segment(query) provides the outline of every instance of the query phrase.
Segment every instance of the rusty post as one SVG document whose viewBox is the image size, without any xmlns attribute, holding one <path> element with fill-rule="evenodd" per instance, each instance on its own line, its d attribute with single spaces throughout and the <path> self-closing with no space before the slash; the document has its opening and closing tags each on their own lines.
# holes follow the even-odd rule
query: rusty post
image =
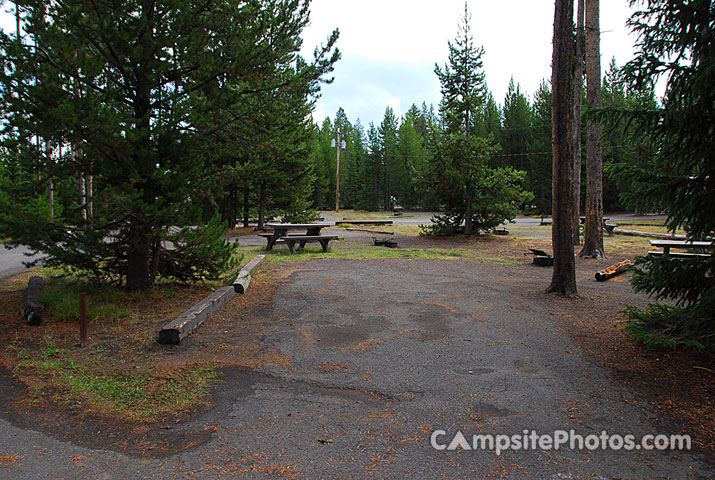
<svg viewBox="0 0 715 480">
<path fill-rule="evenodd" d="M 86 293 L 82 292 L 80 295 L 80 347 L 85 347 L 87 343 L 87 326 L 86 303 Z"/>
</svg>

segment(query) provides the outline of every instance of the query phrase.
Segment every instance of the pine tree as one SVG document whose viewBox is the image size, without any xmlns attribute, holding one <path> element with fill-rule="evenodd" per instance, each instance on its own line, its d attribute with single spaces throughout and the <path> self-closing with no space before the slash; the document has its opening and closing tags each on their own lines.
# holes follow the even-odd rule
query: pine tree
<svg viewBox="0 0 715 480">
<path fill-rule="evenodd" d="M 242 120 L 250 103 L 275 102 L 295 83 L 315 95 L 321 77 L 330 71 L 339 54 L 334 49 L 337 31 L 309 65 L 299 65 L 300 34 L 308 21 L 308 2 L 299 0 L 265 0 L 254 2 L 131 1 L 91 4 L 77 0 L 58 2 L 31 0 L 24 2 L 26 28 L 33 40 L 22 44 L 5 34 L 0 41 L 6 66 L 0 74 L 4 142 L 20 157 L 32 155 L 34 136 L 57 145 L 71 145 L 74 153 L 73 167 L 93 175 L 95 182 L 94 222 L 88 224 L 81 216 L 88 211 L 86 201 L 55 220 L 32 214 L 32 198 L 11 198 L 11 204 L 1 206 L 0 229 L 15 242 L 45 253 L 47 265 L 70 265 L 76 270 L 115 280 L 125 278 L 127 290 L 147 288 L 157 272 L 175 276 L 181 257 L 195 263 L 183 265 L 192 278 L 216 273 L 231 257 L 231 248 L 219 240 L 221 230 L 217 219 L 196 230 L 184 227 L 178 235 L 166 235 L 168 226 L 200 225 L 217 212 L 214 193 L 224 150 L 214 139 Z M 165 238 L 173 240 L 180 254 L 169 258 L 160 246 Z M 211 254 L 200 262 L 197 253 Z M 56 172 L 66 178 L 76 172 Z"/>
<path fill-rule="evenodd" d="M 399 182 L 398 173 L 399 167 L 397 131 L 398 127 L 398 120 L 391 107 L 387 106 L 383 120 L 378 128 L 380 157 L 383 176 L 382 191 L 384 195 L 382 205 L 385 210 L 390 210 L 394 205 L 395 194 L 399 188 Z"/>
<path fill-rule="evenodd" d="M 502 152 L 508 164 L 519 170 L 528 170 L 528 160 L 526 155 L 530 141 L 531 130 L 530 125 L 531 113 L 528 100 L 521 90 L 519 85 L 514 83 L 513 76 L 508 86 L 507 94 L 504 103 L 502 116 L 503 120 L 500 143 L 502 147 Z"/>
<path fill-rule="evenodd" d="M 430 231 L 437 233 L 454 233 L 460 231 L 469 236 L 477 232 L 487 232 L 499 224 L 515 215 L 518 207 L 531 197 L 519 187 L 524 180 L 524 173 L 509 169 L 489 169 L 490 158 L 499 148 L 493 135 L 479 136 L 479 125 L 484 125 L 484 103 L 487 96 L 482 62 L 483 48 L 475 47 L 469 24 L 470 17 L 465 2 L 465 11 L 455 43 L 449 42 L 449 63 L 442 68 L 435 66 L 435 72 L 441 83 L 442 99 L 440 111 L 444 128 L 440 133 L 432 162 L 437 196 L 443 206 L 445 215 L 433 218 L 434 226 Z"/>
<path fill-rule="evenodd" d="M 550 87 L 547 81 L 543 80 L 534 96 L 532 107 L 532 116 L 530 125 L 532 133 L 530 139 L 528 160 L 529 186 L 534 195 L 534 203 L 538 212 L 542 214 L 547 214 L 551 212 L 552 204 L 552 164 L 553 160 L 552 147 L 552 127 L 551 123 L 552 111 L 552 99 Z"/>
<path fill-rule="evenodd" d="M 574 207 L 573 170 L 573 87 L 575 71 L 575 42 L 573 20 L 573 0 L 556 0 L 555 8 L 552 72 L 553 103 L 552 113 L 553 151 L 553 163 L 552 240 L 554 255 L 554 266 L 551 284 L 546 291 L 559 293 L 569 296 L 577 294 L 573 241 L 573 224 L 572 220 Z"/>
<path fill-rule="evenodd" d="M 600 120 L 591 118 L 587 125 L 587 193 L 586 200 L 584 245 L 578 256 L 584 258 L 605 258 L 603 242 L 603 189 L 602 130 Z M 586 59 L 587 81 L 587 103 L 590 110 L 599 110 L 602 106 L 601 83 L 600 44 L 600 11 L 599 0 L 586 0 Z"/>
<path fill-rule="evenodd" d="M 647 169 L 629 163 L 613 171 L 623 180 L 629 179 L 633 187 L 633 195 L 640 196 L 643 207 L 665 211 L 668 215 L 667 225 L 672 229 L 685 226 L 689 238 L 697 240 L 711 238 L 715 232 L 715 159 L 712 154 L 715 150 L 715 88 L 715 38 L 712 34 L 712 20 L 715 16 L 715 5 L 709 0 L 682 2 L 653 0 L 632 16 L 629 25 L 639 35 L 637 56 L 625 67 L 626 77 L 633 88 L 639 90 L 644 85 L 651 85 L 662 76 L 668 80 L 662 108 L 623 112 L 646 133 L 653 147 L 653 160 Z M 715 261 L 713 256 L 683 259 L 649 256 L 637 259 L 637 268 L 632 280 L 635 290 L 649 294 L 659 300 L 668 300 L 667 304 L 655 304 L 647 309 L 629 308 L 630 329 L 648 342 L 672 347 L 684 345 L 715 351 Z"/>
</svg>

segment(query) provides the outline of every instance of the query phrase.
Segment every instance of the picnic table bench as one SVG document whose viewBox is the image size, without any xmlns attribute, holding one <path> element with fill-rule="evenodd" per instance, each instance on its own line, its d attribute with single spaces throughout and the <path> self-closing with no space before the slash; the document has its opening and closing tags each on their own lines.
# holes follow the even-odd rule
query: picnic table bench
<svg viewBox="0 0 715 480">
<path fill-rule="evenodd" d="M 676 258 L 710 257 L 712 253 L 703 253 L 707 249 L 713 249 L 713 241 L 690 241 L 668 240 L 650 240 L 650 246 L 657 248 L 662 248 L 662 251 L 649 251 L 648 254 L 653 256 L 657 256 L 661 255 Z M 693 249 L 697 251 L 695 253 L 685 252 L 671 252 L 671 249 Z"/>
<path fill-rule="evenodd" d="M 293 223 L 267 223 L 266 226 L 273 229 L 273 233 L 258 234 L 267 239 L 267 244 L 266 251 L 270 251 L 279 240 L 287 245 L 291 253 L 295 253 L 297 243 L 300 248 L 304 248 L 306 243 L 313 242 L 319 242 L 324 252 L 329 252 L 329 241 L 339 239 L 338 235 L 321 235 L 320 231 L 323 228 L 333 226 L 329 223 L 291 224 Z M 293 231 L 305 231 L 300 233 L 289 233 Z"/>
</svg>

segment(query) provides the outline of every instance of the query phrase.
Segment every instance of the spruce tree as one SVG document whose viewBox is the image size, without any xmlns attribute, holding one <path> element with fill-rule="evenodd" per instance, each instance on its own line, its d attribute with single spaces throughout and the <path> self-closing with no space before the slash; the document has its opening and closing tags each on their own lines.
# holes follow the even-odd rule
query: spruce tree
<svg viewBox="0 0 715 480">
<path fill-rule="evenodd" d="M 712 21 L 715 16 L 715 5 L 709 0 L 682 2 L 651 0 L 631 17 L 629 24 L 638 37 L 636 57 L 625 68 L 626 78 L 635 89 L 651 84 L 661 77 L 668 79 L 662 108 L 622 112 L 646 132 L 654 148 L 653 161 L 647 169 L 634 164 L 624 164 L 612 171 L 623 181 L 631 181 L 633 194 L 640 197 L 644 208 L 664 211 L 668 214 L 667 224 L 672 229 L 684 227 L 690 240 L 712 239 L 715 229 L 715 135 L 715 44 Z M 667 303 L 653 305 L 646 309 L 630 308 L 631 329 L 648 342 L 670 346 L 687 345 L 715 352 L 715 256 L 683 259 L 649 256 L 639 258 L 632 282 L 636 291 L 644 292 Z M 642 5 L 633 0 L 631 5 Z"/>
<path fill-rule="evenodd" d="M 73 158 L 66 171 L 56 172 L 67 179 L 77 171 L 92 174 L 95 184 L 94 220 L 90 223 L 82 218 L 88 207 L 86 201 L 65 210 L 63 217 L 54 219 L 34 214 L 34 196 L 14 197 L 0 209 L 0 230 L 15 242 L 45 253 L 45 264 L 70 266 L 79 271 L 114 280 L 124 280 L 128 290 L 148 288 L 156 272 L 174 276 L 177 261 L 207 255 L 201 263 L 182 265 L 192 278 L 215 274 L 231 257 L 231 248 L 219 240 L 221 229 L 217 218 L 205 225 L 206 218 L 215 218 L 216 208 L 214 194 L 219 169 L 224 166 L 222 147 L 215 144 L 217 136 L 245 118 L 246 106 L 278 101 L 297 82 L 314 95 L 321 77 L 330 71 L 337 58 L 335 33 L 310 64 L 301 65 L 298 54 L 301 44 L 300 34 L 308 21 L 308 2 L 299 0 L 223 1 L 195 2 L 189 0 L 100 2 L 29 0 L 23 3 L 25 29 L 32 38 L 22 44 L 3 34 L 0 43 L 5 62 L 1 77 L 3 140 L 18 159 L 33 157 L 36 136 L 54 144 L 72 146 Z M 167 262 L 161 239 L 169 239 L 184 253 Z M 168 227 L 181 226 L 179 234 L 166 234 Z"/>
<path fill-rule="evenodd" d="M 516 214 L 519 206 L 531 197 L 519 187 L 524 180 L 524 173 L 515 171 L 511 168 L 493 169 L 489 167 L 490 157 L 500 149 L 493 135 L 480 135 L 479 125 L 484 125 L 484 106 L 487 95 L 482 62 L 483 48 L 475 46 L 469 24 L 470 16 L 465 2 L 465 11 L 454 43 L 448 42 L 449 51 L 448 64 L 441 68 L 435 65 L 435 72 L 441 83 L 442 101 L 440 105 L 440 113 L 444 128 L 439 134 L 433 161 L 433 167 L 436 195 L 444 209 L 444 215 L 433 218 L 434 226 L 430 231 L 437 233 L 449 233 L 462 232 L 467 235 L 490 230 Z"/>
</svg>

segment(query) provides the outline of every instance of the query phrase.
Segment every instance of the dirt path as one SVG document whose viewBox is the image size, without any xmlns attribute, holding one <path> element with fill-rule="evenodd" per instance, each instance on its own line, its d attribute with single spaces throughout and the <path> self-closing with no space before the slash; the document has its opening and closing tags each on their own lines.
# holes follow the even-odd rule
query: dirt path
<svg viewBox="0 0 715 480">
<path fill-rule="evenodd" d="M 518 434 L 528 429 L 543 433 L 573 429 L 579 434 L 674 434 L 688 429 L 656 409 L 623 362 L 623 375 L 614 377 L 610 356 L 603 354 L 603 343 L 626 349 L 628 342 L 610 339 L 622 302 L 645 303 L 645 298 L 634 295 L 623 277 L 600 285 L 592 280 L 593 268 L 579 269 L 579 287 L 585 298 L 570 300 L 541 294 L 551 272 L 523 263 L 510 266 L 477 261 L 398 260 L 330 260 L 282 265 L 267 272 L 276 288 L 267 299 L 227 307 L 221 321 L 212 322 L 173 353 L 209 356 L 225 364 L 224 379 L 211 410 L 180 423 L 149 426 L 142 431 L 125 431 L 121 425 L 89 424 L 64 437 L 11 416 L 0 421 L 0 478 L 391 478 L 713 478 L 715 471 L 702 453 L 677 451 L 648 452 L 553 450 L 506 451 L 499 455 L 486 451 L 437 451 L 430 446 L 430 432 L 440 429 L 448 433 L 439 440 L 447 444 L 454 434 Z M 120 448 L 123 441 L 142 446 L 139 450 Z"/>
</svg>

